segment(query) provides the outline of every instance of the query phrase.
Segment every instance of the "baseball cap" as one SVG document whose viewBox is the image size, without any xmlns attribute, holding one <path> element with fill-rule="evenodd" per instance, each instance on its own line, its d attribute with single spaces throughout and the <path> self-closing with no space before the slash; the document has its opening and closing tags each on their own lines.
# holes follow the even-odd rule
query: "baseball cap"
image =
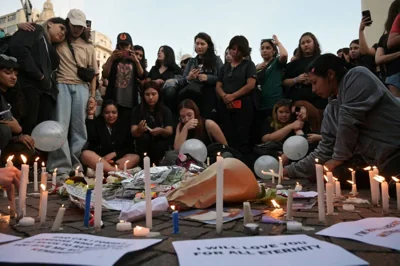
<svg viewBox="0 0 400 266">
<path fill-rule="evenodd" d="M 72 25 L 77 26 L 81 26 L 86 28 L 86 16 L 81 10 L 77 9 L 71 9 L 68 14 L 67 17 Z"/>
<path fill-rule="evenodd" d="M 133 45 L 131 35 L 130 37 L 129 33 L 123 32 L 119 34 L 118 35 L 117 40 L 117 44 L 123 43 L 127 43 L 131 45 Z"/>
</svg>

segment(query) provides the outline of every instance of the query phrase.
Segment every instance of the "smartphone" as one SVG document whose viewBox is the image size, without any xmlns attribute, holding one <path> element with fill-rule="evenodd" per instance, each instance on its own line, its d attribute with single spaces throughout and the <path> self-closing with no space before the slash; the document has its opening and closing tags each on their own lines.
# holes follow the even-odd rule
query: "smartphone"
<svg viewBox="0 0 400 266">
<path fill-rule="evenodd" d="M 87 28 L 91 28 L 92 22 L 91 20 L 86 20 L 86 26 Z"/>
<path fill-rule="evenodd" d="M 242 101 L 240 100 L 236 100 L 232 102 L 232 105 L 233 109 L 241 109 L 242 107 Z"/>
<path fill-rule="evenodd" d="M 370 26 L 372 23 L 372 19 L 371 15 L 370 10 L 364 10 L 366 11 L 362 11 L 362 16 L 363 18 L 368 17 L 371 22 L 367 24 L 366 25 L 366 26 Z"/>
<path fill-rule="evenodd" d="M 120 52 L 122 52 L 122 56 L 125 58 L 129 58 L 131 56 L 132 52 L 124 50 L 122 51 Z"/>
</svg>

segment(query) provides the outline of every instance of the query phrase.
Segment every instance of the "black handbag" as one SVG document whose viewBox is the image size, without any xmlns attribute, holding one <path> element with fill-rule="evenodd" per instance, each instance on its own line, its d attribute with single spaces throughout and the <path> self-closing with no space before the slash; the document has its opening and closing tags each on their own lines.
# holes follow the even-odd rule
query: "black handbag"
<svg viewBox="0 0 400 266">
<path fill-rule="evenodd" d="M 94 69 L 92 68 L 90 68 L 80 67 L 77 62 L 76 59 L 75 55 L 74 50 L 70 42 L 68 40 L 68 46 L 71 52 L 77 67 L 77 74 L 80 79 L 85 82 L 91 82 L 95 76 L 96 74 Z"/>
<path fill-rule="evenodd" d="M 201 83 L 196 82 L 192 82 L 187 84 L 180 92 L 180 94 L 188 94 L 192 96 L 199 96 L 202 94 L 203 84 Z"/>
</svg>

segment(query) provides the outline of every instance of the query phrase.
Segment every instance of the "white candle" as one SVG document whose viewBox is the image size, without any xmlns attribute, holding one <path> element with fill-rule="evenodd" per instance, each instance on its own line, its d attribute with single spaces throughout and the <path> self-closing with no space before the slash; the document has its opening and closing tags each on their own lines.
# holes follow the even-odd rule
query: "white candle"
<svg viewBox="0 0 400 266">
<path fill-rule="evenodd" d="M 126 222 L 122 220 L 116 225 L 116 230 L 119 231 L 128 231 L 132 230 L 132 226 L 130 222 Z"/>
<path fill-rule="evenodd" d="M 357 187 L 355 183 L 352 182 L 354 181 L 347 180 L 347 183 L 348 181 L 351 185 L 352 183 L 352 189 L 350 193 L 351 194 L 355 195 L 359 192 L 357 192 Z"/>
<path fill-rule="evenodd" d="M 254 223 L 253 215 L 251 210 L 251 206 L 249 202 L 243 202 L 243 224 L 245 225 L 249 223 Z"/>
<path fill-rule="evenodd" d="M 210 159 L 211 158 L 207 157 L 207 166 L 210 166 Z"/>
<path fill-rule="evenodd" d="M 35 160 L 34 165 L 34 192 L 38 192 L 38 165 L 37 160 L 38 162 L 39 158 L 38 156 Z"/>
<path fill-rule="evenodd" d="M 47 171 L 46 170 L 45 164 L 46 163 L 42 162 L 42 168 L 41 166 L 42 172 L 41 170 L 42 173 Z"/>
<path fill-rule="evenodd" d="M 377 198 L 377 204 L 378 206 L 381 198 L 381 194 L 380 192 L 381 192 L 379 188 L 379 183 L 378 181 L 374 179 L 373 181 L 375 184 L 374 186 L 376 198 Z M 373 172 L 374 176 L 379 175 L 379 171 L 377 167 L 375 165 L 373 168 Z"/>
<path fill-rule="evenodd" d="M 396 190 L 397 206 L 398 210 L 400 210 L 400 185 L 399 181 L 400 181 L 398 178 L 394 177 L 391 178 L 396 182 Z"/>
<path fill-rule="evenodd" d="M 326 183 L 326 196 L 327 210 L 327 214 L 329 215 L 333 215 L 334 211 L 333 199 L 334 199 L 333 185 L 330 183 Z"/>
<path fill-rule="evenodd" d="M 145 156 L 143 160 L 144 165 L 145 185 L 145 193 L 146 213 L 146 227 L 149 229 L 153 228 L 152 227 L 152 204 L 151 200 L 152 196 L 151 189 L 151 185 L 150 166 L 150 159 L 145 152 L 144 156 Z"/>
<path fill-rule="evenodd" d="M 295 188 L 294 191 L 297 192 L 301 192 L 302 190 L 302 186 L 299 182 L 295 182 L 297 183 Z"/>
<path fill-rule="evenodd" d="M 52 186 L 51 186 L 54 191 L 56 188 L 56 181 L 57 173 L 57 169 L 56 167 L 52 175 Z"/>
<path fill-rule="evenodd" d="M 30 226 L 34 225 L 35 221 L 35 219 L 31 217 L 24 217 L 18 221 L 18 225 L 23 227 Z"/>
<path fill-rule="evenodd" d="M 216 187 L 216 231 L 219 235 L 220 234 L 222 233 L 223 223 L 223 200 L 224 190 L 223 186 L 224 182 L 224 160 L 222 156 L 221 157 L 219 152 L 217 158 L 217 166 Z"/>
<path fill-rule="evenodd" d="M 12 184 L 9 191 L 11 193 L 8 196 L 6 190 L 4 190 L 4 195 L 5 197 L 9 196 L 10 214 L 10 218 L 14 218 L 15 216 L 16 209 L 15 202 L 15 186 L 16 185 Z M 12 155 L 8 157 L 7 162 L 7 167 L 13 167 L 13 163 L 12 161 L 14 157 L 14 155 Z"/>
<path fill-rule="evenodd" d="M 289 221 L 285 224 L 287 225 L 287 230 L 290 231 L 298 231 L 302 230 L 302 224 L 300 222 L 294 221 Z"/>
<path fill-rule="evenodd" d="M 369 175 L 370 184 L 371 194 L 371 201 L 373 205 L 378 205 L 378 199 L 376 186 L 377 188 L 378 184 L 378 183 L 374 178 L 375 175 L 371 167 L 367 167 L 363 169 L 367 171 L 368 171 Z M 378 190 L 379 192 L 379 189 Z"/>
<path fill-rule="evenodd" d="M 58 211 L 55 219 L 52 226 L 51 231 L 59 231 L 61 225 L 63 221 L 64 213 L 65 215 L 66 207 L 65 209 L 63 204 L 59 209 Z"/>
<path fill-rule="evenodd" d="M 328 179 L 327 182 L 331 183 L 333 187 L 334 192 L 335 194 L 335 181 L 333 177 L 333 173 L 330 171 L 329 170 L 325 165 L 324 167 L 325 172 L 326 170 L 326 175 Z"/>
<path fill-rule="evenodd" d="M 20 219 L 26 215 L 26 198 L 28 179 L 29 171 L 29 167 L 26 163 L 27 159 L 24 155 L 21 155 L 21 156 L 23 163 L 21 167 L 21 175 L 19 191 L 19 198 L 18 215 Z"/>
<path fill-rule="evenodd" d="M 341 195 L 341 186 L 340 181 L 336 180 L 335 183 L 335 193 L 336 197 L 339 197 L 340 199 Z"/>
<path fill-rule="evenodd" d="M 95 196 L 94 219 L 94 227 L 96 231 L 99 231 L 101 227 L 102 207 L 102 195 L 103 175 L 103 163 L 99 161 L 96 165 L 96 171 L 95 186 L 94 190 Z"/>
<path fill-rule="evenodd" d="M 281 183 L 282 182 L 283 174 L 283 162 L 281 157 L 279 157 L 279 163 L 278 176 L 279 174 L 278 179 L 278 183 L 276 187 L 278 189 L 282 189 L 283 187 Z"/>
<path fill-rule="evenodd" d="M 266 172 L 262 170 L 261 171 L 263 175 L 268 175 L 266 176 L 270 175 L 272 178 L 272 184 L 275 184 L 275 177 L 278 177 L 279 179 L 279 174 L 275 173 L 274 170 L 270 169 L 270 172 Z"/>
<path fill-rule="evenodd" d="M 140 237 L 144 237 L 148 236 L 148 235 L 150 231 L 150 229 L 144 227 L 136 226 L 133 230 L 133 231 L 134 236 Z"/>
<path fill-rule="evenodd" d="M 289 189 L 288 192 L 287 203 L 286 216 L 287 220 L 291 220 L 293 219 L 292 215 L 293 203 L 293 198 L 294 190 Z"/>
<path fill-rule="evenodd" d="M 375 166 L 372 167 L 374 175 L 379 175 L 379 169 Z"/>
<path fill-rule="evenodd" d="M 40 207 L 41 205 L 40 212 L 40 222 L 41 224 L 45 222 L 46 221 L 47 213 L 47 208 L 48 196 L 48 192 L 45 188 L 45 187 L 41 185 L 42 191 L 40 199 Z"/>
<path fill-rule="evenodd" d="M 316 170 L 317 187 L 318 195 L 318 207 L 319 221 L 323 222 L 324 220 L 325 222 L 325 211 L 324 194 L 324 190 L 323 171 L 323 166 L 319 164 L 318 163 L 318 159 L 316 159 L 316 166 L 315 164 Z"/>
<path fill-rule="evenodd" d="M 350 180 L 354 183 L 352 184 L 356 184 L 355 172 L 352 168 L 348 168 L 349 170 L 350 171 L 351 171 L 352 180 Z"/>
<path fill-rule="evenodd" d="M 378 175 L 373 178 L 380 183 L 381 183 L 382 201 L 382 205 L 383 213 L 386 214 L 389 212 L 389 199 L 388 188 L 388 184 L 383 176 L 379 176 Z"/>
<path fill-rule="evenodd" d="M 124 163 L 124 172 L 127 172 L 127 165 L 129 161 L 130 160 L 126 160 Z"/>
<path fill-rule="evenodd" d="M 77 166 L 75 170 L 75 176 L 79 176 L 79 170 L 80 166 Z"/>
</svg>

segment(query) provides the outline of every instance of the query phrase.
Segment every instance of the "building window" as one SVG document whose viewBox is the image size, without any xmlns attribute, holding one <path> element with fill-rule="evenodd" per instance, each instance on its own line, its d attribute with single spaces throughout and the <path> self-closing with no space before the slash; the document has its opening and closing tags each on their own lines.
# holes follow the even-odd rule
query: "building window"
<svg viewBox="0 0 400 266">
<path fill-rule="evenodd" d="M 9 22 L 12 21 L 16 20 L 16 14 L 13 14 L 8 16 L 8 20 Z"/>
<path fill-rule="evenodd" d="M 6 28 L 6 31 L 8 34 L 12 34 L 17 31 L 17 26 L 15 25 L 11 26 L 10 26 Z"/>
<path fill-rule="evenodd" d="M 6 21 L 7 17 L 1 17 L 0 20 L 0 24 L 4 24 Z"/>
</svg>

